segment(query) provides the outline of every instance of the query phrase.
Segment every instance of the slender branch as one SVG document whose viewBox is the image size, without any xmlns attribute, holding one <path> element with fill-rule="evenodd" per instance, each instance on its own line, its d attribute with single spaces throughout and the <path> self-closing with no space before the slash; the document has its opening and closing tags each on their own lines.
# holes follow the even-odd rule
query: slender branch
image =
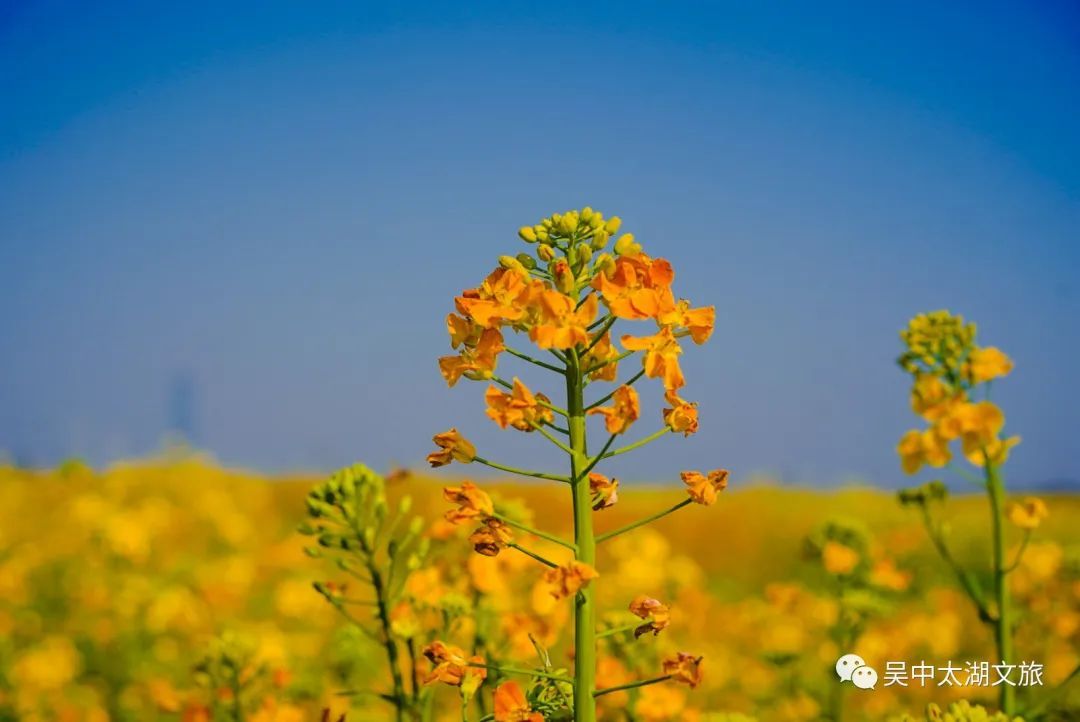
<svg viewBox="0 0 1080 722">
<path fill-rule="evenodd" d="M 508 675 L 513 674 L 527 676 L 532 676 L 566 682 L 572 682 L 573 680 L 565 676 L 534 670 L 529 670 L 511 667 L 499 666 L 468 662 L 466 666 L 477 668 L 482 668 Z"/>
<path fill-rule="evenodd" d="M 526 354 L 508 346 L 504 346 L 505 350 L 512 355 L 535 365 L 560 374 L 564 374 L 565 370 L 534 358 Z"/>
<path fill-rule="evenodd" d="M 568 454 L 573 455 L 574 451 L 568 446 L 556 438 L 544 429 L 542 425 L 534 423 L 530 425 L 542 435 Z"/>
<path fill-rule="evenodd" d="M 929 510 L 923 507 L 923 517 L 924 523 L 932 542 L 940 555 L 953 571 L 964 590 L 975 605 L 981 620 L 988 624 L 994 624 L 995 620 L 987 605 L 982 591 L 973 575 L 962 568 L 948 548 L 945 541 L 930 516 Z"/>
<path fill-rule="evenodd" d="M 598 697 L 615 692 L 627 690 L 664 682 L 671 679 L 673 675 L 664 675 L 658 677 L 629 683 L 597 690 L 593 693 L 594 697 Z"/>
<path fill-rule="evenodd" d="M 608 318 L 597 332 L 594 337 L 586 347 L 581 355 L 589 354 L 588 353 L 591 349 L 596 346 L 616 321 L 616 316 L 612 315 L 608 317 Z"/>
<path fill-rule="evenodd" d="M 616 434 L 611 434 L 606 442 L 598 454 L 590 459 L 586 466 L 575 480 L 575 482 L 586 477 L 591 471 L 605 456 L 605 454 L 613 443 L 617 436 Z"/>
<path fill-rule="evenodd" d="M 635 351 L 626 351 L 611 359 L 606 360 L 592 366 L 582 372 L 582 376 L 587 376 L 604 367 L 613 363 L 617 363 L 633 354 Z"/>
<path fill-rule="evenodd" d="M 570 483 L 570 478 L 554 474 L 521 469 L 489 460 L 480 456 L 476 456 L 473 460 L 486 466 L 499 470 L 523 476 L 548 480 Z"/>
<path fill-rule="evenodd" d="M 657 520 L 682 508 L 692 503 L 692 499 L 688 498 L 671 507 L 617 529 L 598 535 L 596 539 L 597 543 L 605 541 Z"/>
<path fill-rule="evenodd" d="M 1071 682 L 1080 677 L 1080 663 L 1064 679 L 1048 691 L 1048 693 L 1036 705 L 1025 710 L 1022 712 L 1024 719 L 1034 719 L 1040 716 L 1067 688 Z"/>
<path fill-rule="evenodd" d="M 544 399 L 537 398 L 537 402 L 542 406 L 567 418 L 567 412 L 563 409 L 553 405 L 549 402 L 542 400 Z M 492 375 L 489 379 L 508 390 L 513 390 L 513 384 L 498 376 Z"/>
<path fill-rule="evenodd" d="M 409 638 L 406 642 L 407 650 L 409 654 L 410 662 L 410 676 L 413 693 L 413 699 L 415 700 L 419 698 L 421 688 L 418 677 L 417 657 L 416 652 L 416 646 L 413 639 Z"/>
<path fill-rule="evenodd" d="M 641 447 L 663 436 L 671 431 L 670 427 L 664 427 L 664 428 L 638 441 L 605 454 L 602 458 L 609 458 L 629 452 Z"/>
<path fill-rule="evenodd" d="M 641 622 L 636 622 L 631 624 L 607 629 L 597 632 L 597 638 L 599 639 L 631 631 L 635 629 L 641 625 Z"/>
<path fill-rule="evenodd" d="M 511 542 L 506 545 L 510 548 L 515 549 L 541 563 L 549 567 L 554 568 L 558 567 L 558 564 L 550 560 L 521 546 L 514 542 Z"/>
<path fill-rule="evenodd" d="M 986 484 L 983 480 L 964 469 L 950 462 L 947 466 L 948 469 L 970 482 L 980 487 L 985 488 Z"/>
<path fill-rule="evenodd" d="M 493 513 L 493 518 L 497 519 L 519 530 L 546 540 L 564 547 L 572 551 L 576 551 L 576 546 L 572 543 L 553 535 L 530 527 L 517 521 L 498 513 Z"/>
<path fill-rule="evenodd" d="M 1019 548 L 1013 561 L 1010 565 L 1002 570 L 1002 574 L 1008 574 L 1014 571 L 1018 567 L 1027 548 L 1033 532 L 1029 529 L 1025 529 L 1025 532 Z"/>
<path fill-rule="evenodd" d="M 563 363 L 567 365 L 568 361 L 567 356 L 557 349 L 553 348 L 547 350 Z"/>
<path fill-rule="evenodd" d="M 631 386 L 638 380 L 643 377 L 645 373 L 644 368 L 627 381 L 603 397 L 596 401 L 586 407 L 586 411 L 591 410 L 602 405 L 611 399 L 619 388 L 622 386 Z"/>
<path fill-rule="evenodd" d="M 550 422 L 544 421 L 543 425 L 551 429 L 564 435 L 569 436 L 569 429 L 562 427 Z"/>
</svg>

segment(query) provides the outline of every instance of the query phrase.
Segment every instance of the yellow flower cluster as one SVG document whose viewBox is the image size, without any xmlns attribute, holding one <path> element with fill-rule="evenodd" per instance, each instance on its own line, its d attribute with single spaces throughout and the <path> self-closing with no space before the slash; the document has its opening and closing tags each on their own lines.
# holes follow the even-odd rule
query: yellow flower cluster
<svg viewBox="0 0 1080 722">
<path fill-rule="evenodd" d="M 1019 442 L 1019 437 L 1001 437 L 1006 418 L 1000 408 L 988 399 L 974 400 L 976 393 L 992 380 L 1008 374 L 1013 366 L 1011 360 L 996 347 L 977 347 L 975 326 L 943 310 L 914 317 L 900 336 L 907 347 L 897 363 L 912 376 L 911 408 L 929 424 L 926 428 L 909 430 L 896 447 L 905 473 L 916 474 L 924 465 L 941 468 L 952 460 L 951 442 L 958 440 L 965 458 L 973 465 L 1002 464 L 1007 460 L 1010 449 Z"/>
</svg>

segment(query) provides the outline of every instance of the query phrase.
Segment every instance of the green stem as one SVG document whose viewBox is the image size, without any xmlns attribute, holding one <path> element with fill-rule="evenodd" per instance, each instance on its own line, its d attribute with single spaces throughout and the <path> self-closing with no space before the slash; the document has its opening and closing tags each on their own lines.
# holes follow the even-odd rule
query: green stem
<svg viewBox="0 0 1080 722">
<path fill-rule="evenodd" d="M 581 477 L 587 477 L 594 467 L 603 459 L 605 454 L 618 436 L 612 433 L 598 454 L 590 459 L 589 460 L 586 466 L 581 472 Z"/>
<path fill-rule="evenodd" d="M 610 687 L 595 691 L 593 696 L 597 697 L 612 693 L 646 686 L 663 682 L 671 679 L 671 675 L 665 675 L 657 677 L 633 682 L 617 686 Z"/>
<path fill-rule="evenodd" d="M 634 630 L 641 625 L 640 621 L 632 624 L 607 629 L 597 633 L 597 639 L 601 639 Z"/>
<path fill-rule="evenodd" d="M 535 529 L 498 513 L 493 513 L 493 518 L 497 519 L 519 530 L 536 536 L 569 549 L 572 551 L 576 551 L 575 545 L 551 534 Z"/>
<path fill-rule="evenodd" d="M 1019 566 L 1030 541 L 1032 533 L 1030 529 L 1026 529 L 1023 538 L 1013 561 L 1004 571 L 1005 574 L 1010 574 Z"/>
<path fill-rule="evenodd" d="M 617 529 L 601 534 L 596 537 L 596 542 L 599 543 L 615 537 L 652 522 L 676 511 L 692 503 L 692 499 L 688 498 L 667 509 L 654 514 Z"/>
<path fill-rule="evenodd" d="M 553 436 L 540 425 L 536 424 L 532 424 L 532 428 L 534 429 L 554 444 L 571 456 L 575 453 L 572 446 L 568 446 Z M 571 429 L 571 438 L 573 434 L 572 426 Z"/>
<path fill-rule="evenodd" d="M 1005 565 L 1004 514 L 1004 483 L 997 465 L 985 458 L 986 479 L 991 511 L 994 590 L 997 607 L 997 614 L 995 620 L 995 639 L 999 658 L 1002 664 L 1010 664 L 1013 657 L 1013 642 L 1012 613 Z M 1012 685 L 1002 684 L 999 690 L 999 704 L 1003 712 L 1010 717 L 1015 713 L 1015 689 Z"/>
<path fill-rule="evenodd" d="M 521 469 L 489 460 L 482 457 L 477 456 L 472 460 L 495 469 L 523 476 L 548 480 L 558 481 L 566 483 L 571 483 L 567 477 L 553 474 Z"/>
<path fill-rule="evenodd" d="M 566 378 L 568 421 L 570 431 L 572 492 L 574 527 L 574 540 L 577 550 L 577 560 L 595 568 L 596 541 L 593 530 L 591 496 L 587 478 L 582 472 L 589 462 L 588 455 L 584 403 L 584 379 L 578 354 L 571 348 Z M 597 657 L 595 600 L 592 585 L 588 585 L 578 592 L 575 598 L 575 619 L 574 722 L 596 722 L 596 707 L 594 699 Z"/>
<path fill-rule="evenodd" d="M 994 624 L 995 620 L 988 607 L 982 590 L 975 576 L 962 568 L 949 549 L 945 540 L 930 516 L 929 510 L 924 506 L 922 510 L 924 524 L 933 544 L 941 557 L 953 571 L 963 589 L 977 609 L 980 620 L 988 624 Z"/>
<path fill-rule="evenodd" d="M 368 571 L 371 578 L 377 601 L 377 615 L 382 631 L 382 639 L 392 676 L 395 713 L 396 722 L 403 722 L 406 703 L 405 688 L 400 668 L 397 644 L 391 635 L 391 626 L 386 598 L 385 589 L 379 569 L 371 559 L 368 563 Z"/>
<path fill-rule="evenodd" d="M 671 431 L 670 427 L 665 427 L 638 441 L 605 454 L 600 458 L 608 458 L 627 453 L 643 446 L 663 436 Z"/>
<path fill-rule="evenodd" d="M 506 545 L 510 548 L 515 549 L 537 561 L 549 567 L 554 568 L 558 566 L 556 563 L 549 560 L 540 555 L 529 550 L 521 546 L 514 542 L 511 542 Z"/>
<path fill-rule="evenodd" d="M 565 682 L 571 682 L 572 680 L 564 676 L 531 669 L 523 669 L 512 667 L 490 665 L 470 662 L 466 666 L 491 670 L 504 674 L 511 674 L 537 677 Z"/>
<path fill-rule="evenodd" d="M 587 376 L 602 368 L 614 363 L 617 363 L 633 354 L 635 351 L 626 351 L 611 359 L 601 362 L 590 367 L 582 372 L 582 377 Z"/>
<path fill-rule="evenodd" d="M 617 317 L 611 315 L 604 323 L 584 350 L 583 355 L 588 353 L 604 336 L 615 322 Z"/>
<path fill-rule="evenodd" d="M 508 346 L 504 346 L 505 350 L 512 355 L 535 365 L 557 373 L 561 375 L 565 373 L 565 370 L 551 364 L 541 361 Z"/>
<path fill-rule="evenodd" d="M 602 405 L 611 399 L 619 388 L 623 386 L 631 386 L 638 380 L 643 377 L 645 373 L 643 368 L 627 381 L 598 400 L 590 404 L 586 408 L 586 412 Z"/>
<path fill-rule="evenodd" d="M 537 397 L 537 403 L 547 409 L 564 417 L 567 417 L 567 411 L 561 408 L 555 406 Z M 490 380 L 508 390 L 513 390 L 513 384 L 498 376 L 492 375 Z"/>
</svg>

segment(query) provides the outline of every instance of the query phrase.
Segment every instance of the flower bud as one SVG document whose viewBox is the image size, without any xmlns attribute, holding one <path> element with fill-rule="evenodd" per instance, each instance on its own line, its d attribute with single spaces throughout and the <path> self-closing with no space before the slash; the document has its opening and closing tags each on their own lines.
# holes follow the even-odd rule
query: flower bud
<svg viewBox="0 0 1080 722">
<path fill-rule="evenodd" d="M 581 220 L 586 223 L 591 223 L 591 221 L 594 216 L 594 210 L 590 207 L 586 206 L 581 210 L 580 215 Z"/>
<path fill-rule="evenodd" d="M 590 244 L 593 250 L 599 250 L 605 247 L 610 237 L 608 233 L 604 230 L 600 229 L 601 230 L 596 230 L 591 240 Z"/>
<path fill-rule="evenodd" d="M 536 262 L 533 257 L 526 253 L 519 253 L 516 258 L 524 268 L 531 270 L 536 268 Z"/>
<path fill-rule="evenodd" d="M 527 275 L 528 272 L 524 265 L 515 257 L 507 255 L 503 255 L 499 257 L 499 262 L 500 266 L 506 269 L 515 271 L 523 275 Z"/>
<path fill-rule="evenodd" d="M 528 226 L 524 226 L 519 229 L 518 234 L 522 240 L 528 243 L 535 243 L 537 240 L 537 235 L 534 228 Z"/>
<path fill-rule="evenodd" d="M 615 268 L 615 259 L 611 254 L 605 253 L 597 256 L 594 265 L 594 269 L 596 273 L 603 273 L 606 275 L 610 274 Z"/>
<path fill-rule="evenodd" d="M 575 286 L 575 281 L 574 276 L 569 264 L 566 259 L 560 258 L 552 263 L 551 270 L 555 287 L 561 292 L 568 295 L 572 294 Z"/>
<path fill-rule="evenodd" d="M 592 249 L 590 245 L 585 243 L 581 243 L 576 248 L 576 262 L 586 263 L 592 258 Z"/>
<path fill-rule="evenodd" d="M 576 230 L 578 223 L 578 216 L 576 212 L 569 212 L 561 217 L 558 227 L 564 236 L 570 236 Z"/>
<path fill-rule="evenodd" d="M 617 255 L 634 256 L 640 253 L 642 249 L 640 244 L 635 243 L 633 234 L 627 233 L 615 241 L 614 249 Z"/>
<path fill-rule="evenodd" d="M 605 226 L 605 230 L 609 236 L 615 234 L 621 226 L 621 218 L 615 216 L 607 220 Z"/>
<path fill-rule="evenodd" d="M 537 256 L 542 260 L 549 263 L 554 259 L 556 254 L 554 248 L 549 245 L 541 245 L 538 249 Z"/>
</svg>

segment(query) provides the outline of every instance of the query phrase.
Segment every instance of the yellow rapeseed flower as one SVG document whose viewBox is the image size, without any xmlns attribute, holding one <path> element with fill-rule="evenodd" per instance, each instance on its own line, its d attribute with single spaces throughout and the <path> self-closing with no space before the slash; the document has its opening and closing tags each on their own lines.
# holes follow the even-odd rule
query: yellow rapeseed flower
<svg viewBox="0 0 1080 722">
<path fill-rule="evenodd" d="M 522 431 L 532 431 L 537 426 L 553 420 L 552 412 L 545 405 L 549 400 L 542 394 L 534 395 L 516 376 L 513 380 L 511 393 L 504 392 L 494 385 L 490 386 L 485 394 L 486 414 L 503 429 L 509 426 Z"/>
<path fill-rule="evenodd" d="M 564 599 L 574 595 L 600 575 L 594 568 L 587 564 L 579 561 L 573 560 L 567 564 L 549 569 L 544 573 L 542 579 L 549 594 L 557 600 Z"/>
<path fill-rule="evenodd" d="M 1045 504 L 1041 499 L 1033 497 L 1027 497 L 1023 501 L 1010 504 L 1008 511 L 1008 517 L 1011 523 L 1020 528 L 1030 530 L 1037 528 L 1048 515 L 1048 510 Z"/>
<path fill-rule="evenodd" d="M 977 384 L 1007 375 L 1012 370 L 1014 365 L 1011 359 L 999 349 L 995 347 L 976 348 L 969 356 L 966 370 L 966 374 L 972 383 Z"/>
<path fill-rule="evenodd" d="M 455 461 L 462 463 L 470 463 L 475 459 L 476 453 L 475 446 L 461 435 L 454 427 L 447 431 L 434 436 L 433 440 L 440 450 L 428 454 L 427 461 L 433 467 L 443 466 Z"/>
<path fill-rule="evenodd" d="M 588 415 L 601 415 L 605 417 L 606 430 L 611 434 L 623 434 L 640 417 L 639 395 L 632 386 L 624 385 L 616 389 L 612 397 L 613 405 L 609 407 L 599 407 L 588 411 Z"/>
</svg>

